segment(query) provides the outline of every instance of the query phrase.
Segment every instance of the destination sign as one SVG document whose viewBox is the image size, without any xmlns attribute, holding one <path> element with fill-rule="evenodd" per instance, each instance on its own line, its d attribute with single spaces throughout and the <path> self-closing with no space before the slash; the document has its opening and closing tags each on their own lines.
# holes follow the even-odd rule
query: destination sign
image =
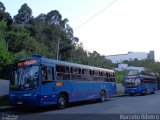
<svg viewBox="0 0 160 120">
<path fill-rule="evenodd" d="M 38 62 L 35 60 L 28 60 L 24 61 L 18 62 L 18 66 L 23 66 L 35 64 Z"/>
</svg>

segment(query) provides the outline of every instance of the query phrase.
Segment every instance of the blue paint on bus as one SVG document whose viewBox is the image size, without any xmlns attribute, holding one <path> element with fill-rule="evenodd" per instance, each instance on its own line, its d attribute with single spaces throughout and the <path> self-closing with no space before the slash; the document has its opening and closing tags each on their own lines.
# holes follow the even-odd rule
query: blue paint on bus
<svg viewBox="0 0 160 120">
<path fill-rule="evenodd" d="M 152 76 L 137 74 L 133 75 L 129 75 L 124 78 L 124 85 L 125 93 L 128 94 L 132 95 L 135 94 L 139 94 L 144 95 L 150 93 L 155 93 L 155 92 L 157 89 L 157 80 L 155 76 Z"/>
<path fill-rule="evenodd" d="M 42 106 L 54 104 L 60 104 L 62 108 L 65 101 L 69 102 L 82 101 L 82 100 L 103 99 L 103 98 L 110 97 L 116 94 L 116 85 L 115 78 L 113 70 L 95 67 L 84 65 L 67 62 L 48 59 L 40 56 L 33 56 L 32 58 L 28 59 L 21 60 L 15 63 L 12 72 L 12 78 L 10 83 L 9 98 L 11 105 Z"/>
</svg>

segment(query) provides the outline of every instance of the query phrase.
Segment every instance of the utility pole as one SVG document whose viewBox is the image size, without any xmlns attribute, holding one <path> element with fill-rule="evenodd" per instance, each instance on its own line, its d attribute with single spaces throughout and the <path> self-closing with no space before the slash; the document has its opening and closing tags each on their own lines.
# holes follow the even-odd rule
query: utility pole
<svg viewBox="0 0 160 120">
<path fill-rule="evenodd" d="M 57 49 L 57 61 L 59 58 L 59 50 L 60 42 L 60 38 L 58 38 Z"/>
</svg>

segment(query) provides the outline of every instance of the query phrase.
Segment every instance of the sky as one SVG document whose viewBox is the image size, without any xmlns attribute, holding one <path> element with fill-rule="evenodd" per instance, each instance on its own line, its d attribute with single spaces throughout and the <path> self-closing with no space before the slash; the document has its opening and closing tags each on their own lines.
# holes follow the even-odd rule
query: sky
<svg viewBox="0 0 160 120">
<path fill-rule="evenodd" d="M 160 61 L 160 46 L 159 42 L 160 38 L 160 0 L 47 0 L 43 1 L 37 0 L 0 0 L 4 3 L 7 12 L 8 12 L 13 16 L 17 14 L 22 4 L 27 3 L 32 10 L 33 16 L 35 17 L 42 13 L 46 14 L 52 10 L 58 10 L 61 14 L 63 18 L 69 18 L 69 25 L 73 28 L 75 36 L 79 38 L 79 42 L 83 43 L 84 49 L 85 49 L 91 52 L 96 51 L 103 55 L 107 55 L 124 54 L 130 51 L 137 52 L 147 52 L 147 53 L 151 50 L 155 50 L 155 57 L 156 61 Z"/>
</svg>

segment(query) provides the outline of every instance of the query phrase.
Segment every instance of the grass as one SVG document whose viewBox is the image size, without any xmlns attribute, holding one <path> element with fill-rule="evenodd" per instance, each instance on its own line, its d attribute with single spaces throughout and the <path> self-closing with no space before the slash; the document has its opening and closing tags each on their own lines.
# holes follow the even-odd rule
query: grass
<svg viewBox="0 0 160 120">
<path fill-rule="evenodd" d="M 0 106 L 8 106 L 9 105 L 8 96 L 9 95 L 3 95 L 5 96 L 0 97 Z"/>
<path fill-rule="evenodd" d="M 124 91 L 117 91 L 117 95 L 124 95 L 125 94 Z"/>
</svg>

